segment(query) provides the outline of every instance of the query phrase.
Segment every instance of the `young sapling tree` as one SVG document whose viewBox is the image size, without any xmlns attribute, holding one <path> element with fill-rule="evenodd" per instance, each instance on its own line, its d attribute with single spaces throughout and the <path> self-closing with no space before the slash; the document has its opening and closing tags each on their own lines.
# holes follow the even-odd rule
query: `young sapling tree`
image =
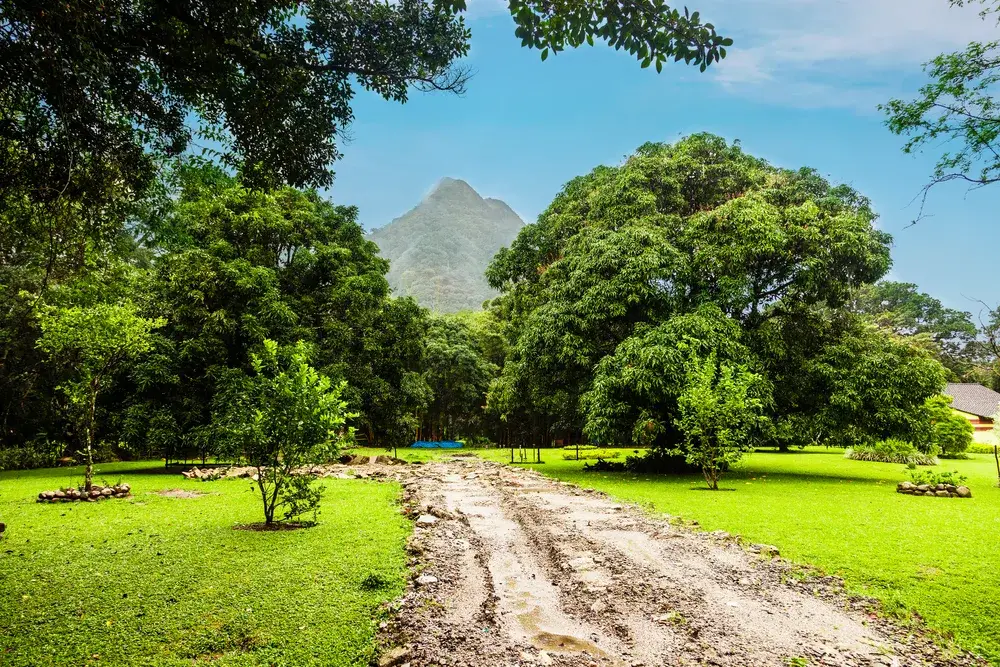
<svg viewBox="0 0 1000 667">
<path fill-rule="evenodd" d="M 674 422 L 684 438 L 674 449 L 673 453 L 684 455 L 687 462 L 700 468 L 710 489 L 717 490 L 719 480 L 725 470 L 736 463 L 753 448 L 752 431 L 762 420 L 763 403 L 759 393 L 762 377 L 743 368 L 718 362 L 714 353 L 704 359 L 691 355 L 686 384 L 678 399 L 678 416 Z"/>
<path fill-rule="evenodd" d="M 126 301 L 118 303 L 99 303 L 91 306 L 47 307 L 40 311 L 38 316 L 42 333 L 36 345 L 55 362 L 65 364 L 71 371 L 71 378 L 59 386 L 66 398 L 83 435 L 82 452 L 86 462 L 85 487 L 89 494 L 92 488 L 97 399 L 100 392 L 108 387 L 124 364 L 149 351 L 152 346 L 152 331 L 165 323 L 164 319 L 151 319 L 140 316 L 134 303 Z"/>
<path fill-rule="evenodd" d="M 347 403 L 342 398 L 347 382 L 335 384 L 309 364 L 309 350 L 301 340 L 287 355 L 280 355 L 276 341 L 265 340 L 260 354 L 251 355 L 251 373 L 236 369 L 223 377 L 214 401 L 212 430 L 220 454 L 244 461 L 255 469 L 257 488 L 261 496 L 266 526 L 272 526 L 280 509 L 280 521 L 290 521 L 310 512 L 316 517 L 322 489 L 315 484 L 315 478 L 302 468 L 334 459 L 343 443 L 353 438 L 353 429 L 345 425 L 347 420 L 358 415 L 347 412 Z"/>
</svg>

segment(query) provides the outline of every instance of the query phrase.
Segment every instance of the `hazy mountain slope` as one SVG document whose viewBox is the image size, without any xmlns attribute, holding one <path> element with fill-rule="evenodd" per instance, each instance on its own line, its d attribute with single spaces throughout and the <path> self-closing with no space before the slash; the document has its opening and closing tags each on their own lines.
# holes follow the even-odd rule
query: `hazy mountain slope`
<svg viewBox="0 0 1000 667">
<path fill-rule="evenodd" d="M 390 260 L 389 282 L 396 295 L 412 295 L 422 305 L 438 312 L 453 312 L 465 309 L 479 309 L 483 301 L 494 297 L 497 293 L 489 288 L 483 274 L 494 254 L 502 247 L 511 244 L 524 223 L 508 205 L 498 199 L 484 199 L 464 181 L 446 178 L 441 180 L 423 201 L 404 215 L 373 231 L 368 237 L 379 245 L 382 256 Z"/>
</svg>

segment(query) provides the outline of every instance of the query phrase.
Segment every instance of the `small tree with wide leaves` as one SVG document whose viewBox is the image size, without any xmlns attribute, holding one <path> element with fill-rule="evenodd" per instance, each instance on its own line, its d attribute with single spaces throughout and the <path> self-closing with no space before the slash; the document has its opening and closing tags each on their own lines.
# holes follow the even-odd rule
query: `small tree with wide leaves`
<svg viewBox="0 0 1000 667">
<path fill-rule="evenodd" d="M 358 415 L 346 412 L 347 402 L 341 398 L 348 383 L 342 382 L 336 385 L 309 364 L 309 348 L 302 342 L 297 343 L 283 360 L 276 342 L 265 339 L 262 352 L 251 356 L 252 371 L 233 370 L 223 377 L 214 401 L 211 433 L 216 440 L 216 449 L 221 454 L 243 460 L 256 469 L 256 484 L 262 500 L 266 526 L 274 524 L 277 511 L 282 510 L 280 521 L 289 521 L 312 511 L 314 519 L 318 510 L 322 489 L 315 484 L 315 477 L 305 472 L 303 467 L 331 460 L 337 454 L 342 443 L 353 438 L 353 429 L 345 425 L 347 420 Z"/>
<path fill-rule="evenodd" d="M 151 319 L 140 316 L 135 304 L 127 301 L 119 303 L 100 303 L 91 306 L 47 307 L 38 314 L 42 333 L 36 345 L 54 361 L 63 363 L 71 369 L 71 378 L 58 387 L 67 398 L 72 412 L 83 435 L 83 453 L 86 462 L 85 487 L 88 493 L 92 488 L 94 443 L 96 427 L 96 406 L 99 393 L 109 385 L 124 363 L 150 350 L 152 346 L 152 330 L 164 324 L 163 319 Z"/>
<path fill-rule="evenodd" d="M 758 393 L 764 379 L 744 368 L 718 362 L 713 352 L 705 360 L 692 355 L 686 385 L 678 399 L 678 418 L 674 421 L 684 438 L 674 451 L 685 456 L 688 463 L 700 467 L 710 489 L 717 490 L 719 481 L 724 471 L 737 462 L 753 448 L 752 431 L 763 420 L 762 413 L 765 406 Z"/>
</svg>

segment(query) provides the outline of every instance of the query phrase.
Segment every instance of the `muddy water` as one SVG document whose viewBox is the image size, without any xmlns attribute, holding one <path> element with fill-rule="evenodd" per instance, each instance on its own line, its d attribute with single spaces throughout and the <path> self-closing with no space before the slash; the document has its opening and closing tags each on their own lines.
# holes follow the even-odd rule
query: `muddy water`
<svg viewBox="0 0 1000 667">
<path fill-rule="evenodd" d="M 492 580 L 496 582 L 497 610 L 510 635 L 546 652 L 570 654 L 576 653 L 604 659 L 604 664 L 624 664 L 612 658 L 602 646 L 611 646 L 616 641 L 579 619 L 571 618 L 562 608 L 559 589 L 539 564 L 534 548 L 526 539 L 519 525 L 508 517 L 494 495 L 486 491 L 482 485 L 457 475 L 443 477 L 442 494 L 448 510 L 466 515 L 471 528 L 488 548 L 487 566 Z"/>
</svg>

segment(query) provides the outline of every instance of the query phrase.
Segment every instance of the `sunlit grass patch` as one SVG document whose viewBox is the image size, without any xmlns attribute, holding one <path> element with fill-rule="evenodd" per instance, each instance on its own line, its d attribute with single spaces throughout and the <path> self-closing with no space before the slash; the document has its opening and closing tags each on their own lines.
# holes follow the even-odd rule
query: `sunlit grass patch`
<svg viewBox="0 0 1000 667">
<path fill-rule="evenodd" d="M 76 481 L 78 468 L 0 473 L 0 519 L 9 525 L 0 546 L 0 664 L 14 666 L 59 665 L 170 666 L 209 661 L 221 665 L 366 665 L 374 651 L 374 633 L 380 618 L 380 605 L 401 593 L 405 579 L 404 542 L 410 527 L 394 503 L 400 488 L 393 484 L 356 480 L 327 479 L 318 526 L 293 531 L 261 532 L 232 530 L 234 525 L 262 520 L 261 501 L 248 479 L 201 482 L 163 473 L 162 463 L 98 465 L 98 476 L 120 476 L 132 484 L 131 500 L 89 504 L 35 504 L 37 492 Z M 158 493 L 173 489 L 202 492 L 196 497 Z"/>
</svg>

